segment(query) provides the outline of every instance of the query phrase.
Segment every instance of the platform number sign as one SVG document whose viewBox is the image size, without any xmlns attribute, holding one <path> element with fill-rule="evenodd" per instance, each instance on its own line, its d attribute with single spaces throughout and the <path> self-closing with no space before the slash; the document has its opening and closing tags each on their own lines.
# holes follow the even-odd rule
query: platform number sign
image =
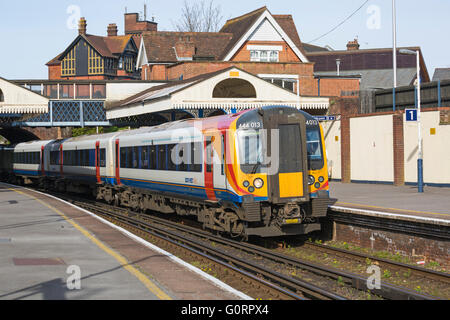
<svg viewBox="0 0 450 320">
<path fill-rule="evenodd" d="M 417 121 L 417 109 L 405 109 L 406 121 Z"/>
</svg>

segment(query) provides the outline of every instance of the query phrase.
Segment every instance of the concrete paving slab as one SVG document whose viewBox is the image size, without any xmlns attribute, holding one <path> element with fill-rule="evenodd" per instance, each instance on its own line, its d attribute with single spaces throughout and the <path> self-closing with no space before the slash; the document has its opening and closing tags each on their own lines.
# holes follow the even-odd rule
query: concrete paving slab
<svg viewBox="0 0 450 320">
<path fill-rule="evenodd" d="M 0 186 L 0 238 L 10 240 L 0 242 L 0 299 L 8 300 L 13 299 L 105 299 L 136 300 L 147 299 L 154 300 L 158 299 L 157 295 L 149 290 L 145 285 L 129 272 L 115 259 L 93 243 L 66 220 L 42 204 L 26 196 Z M 71 290 L 66 283 L 77 284 L 72 278 L 79 269 L 81 290 Z"/>
<path fill-rule="evenodd" d="M 401 215 L 409 215 L 450 221 L 450 188 L 430 187 L 425 187 L 424 193 L 417 193 L 417 187 L 411 186 L 398 186 L 379 184 L 345 183 L 330 181 L 330 196 L 339 200 L 334 206 L 350 207 L 378 211 L 383 211 Z"/>
</svg>

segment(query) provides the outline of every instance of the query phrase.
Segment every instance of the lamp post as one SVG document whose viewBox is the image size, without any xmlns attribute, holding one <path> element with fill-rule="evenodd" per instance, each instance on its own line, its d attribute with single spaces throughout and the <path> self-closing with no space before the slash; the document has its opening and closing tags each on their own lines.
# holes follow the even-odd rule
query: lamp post
<svg viewBox="0 0 450 320">
<path fill-rule="evenodd" d="M 417 162 L 418 178 L 418 192 L 423 194 L 423 154 L 422 145 L 421 122 L 421 89 L 420 66 L 420 54 L 419 50 L 414 51 L 406 49 L 402 49 L 398 52 L 402 54 L 416 55 L 417 71 L 417 114 L 418 136 L 418 158 Z"/>
</svg>

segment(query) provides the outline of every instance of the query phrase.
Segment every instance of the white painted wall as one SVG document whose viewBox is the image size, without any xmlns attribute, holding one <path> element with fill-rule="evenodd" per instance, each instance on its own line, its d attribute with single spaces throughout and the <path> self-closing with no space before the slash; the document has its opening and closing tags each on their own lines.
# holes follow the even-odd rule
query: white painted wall
<svg viewBox="0 0 450 320">
<path fill-rule="evenodd" d="M 264 19 L 262 23 L 260 24 L 249 38 L 248 40 L 251 41 L 284 41 L 282 37 L 275 28 L 269 21 L 268 19 Z"/>
<path fill-rule="evenodd" d="M 341 179 L 341 121 L 325 121 L 321 123 L 322 127 L 325 141 L 325 145 L 327 154 L 328 172 L 330 179 Z"/>
<path fill-rule="evenodd" d="M 439 125 L 439 111 L 421 112 L 423 147 L 424 179 L 424 183 L 450 184 L 450 125 Z M 405 182 L 417 182 L 417 168 L 418 146 L 418 130 L 416 122 L 407 122 L 404 115 L 404 139 L 405 161 Z M 430 132 L 430 128 L 435 128 L 436 134 L 431 136 Z"/>
<path fill-rule="evenodd" d="M 351 164 L 351 180 L 385 181 L 393 182 L 394 178 L 393 165 L 393 122 L 392 115 L 384 115 L 380 116 L 375 116 L 355 118 L 350 118 L 350 142 Z"/>
</svg>

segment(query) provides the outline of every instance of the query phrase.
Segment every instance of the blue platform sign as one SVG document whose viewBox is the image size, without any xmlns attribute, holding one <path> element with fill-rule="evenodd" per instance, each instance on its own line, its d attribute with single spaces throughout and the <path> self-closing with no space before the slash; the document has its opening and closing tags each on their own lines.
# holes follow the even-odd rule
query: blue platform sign
<svg viewBox="0 0 450 320">
<path fill-rule="evenodd" d="M 406 121 L 417 121 L 417 109 L 405 109 Z"/>
<path fill-rule="evenodd" d="M 336 120 L 336 116 L 314 116 L 315 119 L 319 121 L 334 121 Z"/>
</svg>

